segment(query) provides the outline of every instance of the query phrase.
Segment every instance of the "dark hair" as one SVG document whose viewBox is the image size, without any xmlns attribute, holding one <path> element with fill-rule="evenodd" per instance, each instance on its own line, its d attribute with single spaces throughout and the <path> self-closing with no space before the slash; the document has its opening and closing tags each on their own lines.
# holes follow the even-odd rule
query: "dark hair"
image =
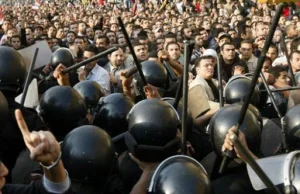
<svg viewBox="0 0 300 194">
<path fill-rule="evenodd" d="M 246 34 L 246 30 L 247 28 L 251 28 L 251 27 L 245 24 L 242 24 L 238 26 L 238 36 L 241 37 L 241 36 Z"/>
<path fill-rule="evenodd" d="M 253 47 L 253 41 L 249 39 L 244 39 L 246 40 L 242 40 L 241 43 L 242 44 L 251 44 Z"/>
<path fill-rule="evenodd" d="M 95 41 L 98 39 L 105 39 L 106 43 L 109 44 L 110 44 L 110 41 L 108 37 L 103 35 L 99 35 L 101 36 L 97 36 L 95 39 Z"/>
<path fill-rule="evenodd" d="M 80 39 L 84 41 L 84 38 L 86 37 L 80 36 L 76 36 L 75 39 Z"/>
<path fill-rule="evenodd" d="M 72 24 L 73 25 L 77 24 L 78 26 L 78 22 L 73 22 L 69 24 L 69 28 Z"/>
<path fill-rule="evenodd" d="M 170 33 L 166 34 L 163 38 L 164 38 L 164 40 L 168 38 L 175 38 L 176 40 L 176 34 L 172 33 Z"/>
<path fill-rule="evenodd" d="M 270 65 L 272 65 L 272 61 L 270 57 L 266 56 L 265 55 L 265 59 L 264 62 L 269 61 L 270 63 Z"/>
<path fill-rule="evenodd" d="M 270 67 L 271 68 L 267 71 L 272 74 L 273 74 L 275 78 L 278 78 L 279 77 L 281 72 L 286 71 L 288 71 L 286 67 L 281 65 L 278 66 Z"/>
<path fill-rule="evenodd" d="M 289 58 L 292 59 L 294 54 L 299 54 L 300 56 L 300 51 L 299 50 L 295 50 L 293 51 L 292 51 Z"/>
<path fill-rule="evenodd" d="M 133 47 L 144 45 L 146 44 L 140 42 L 139 39 L 135 39 L 131 42 Z"/>
<path fill-rule="evenodd" d="M 233 64 L 232 67 L 232 75 L 236 66 L 237 68 L 239 66 L 244 68 L 245 73 L 248 73 L 249 72 L 248 67 L 246 62 L 242 60 L 239 60 Z"/>
<path fill-rule="evenodd" d="M 105 32 L 105 36 L 107 36 L 108 33 L 114 33 L 116 36 L 116 33 L 110 30 L 109 30 Z"/>
<path fill-rule="evenodd" d="M 67 34 L 73 33 L 72 34 L 76 37 L 77 36 L 75 32 L 73 31 L 68 31 Z"/>
<path fill-rule="evenodd" d="M 179 48 L 180 50 L 180 46 L 177 42 L 171 41 L 173 42 L 169 42 L 166 46 L 166 50 L 168 50 L 168 47 L 171 45 L 176 44 Z"/>
<path fill-rule="evenodd" d="M 195 67 L 198 67 L 200 64 L 202 60 L 209 59 L 216 59 L 212 56 L 208 55 L 209 56 L 202 56 L 195 61 Z"/>
<path fill-rule="evenodd" d="M 218 37 L 218 36 L 220 33 L 225 32 L 224 29 L 220 28 L 215 28 L 217 29 L 213 29 L 211 32 L 212 37 Z"/>
<path fill-rule="evenodd" d="M 278 47 L 275 45 L 277 44 L 271 43 L 269 47 L 269 48 L 273 48 L 276 49 L 277 54 L 278 56 Z"/>
<path fill-rule="evenodd" d="M 99 53 L 99 52 L 98 48 L 94 45 L 87 45 L 84 50 L 85 53 L 85 51 L 94 53 L 95 55 Z"/>
<path fill-rule="evenodd" d="M 221 50 L 223 50 L 226 45 L 231 45 L 235 47 L 235 46 L 233 42 L 226 42 L 221 46 Z"/>
</svg>

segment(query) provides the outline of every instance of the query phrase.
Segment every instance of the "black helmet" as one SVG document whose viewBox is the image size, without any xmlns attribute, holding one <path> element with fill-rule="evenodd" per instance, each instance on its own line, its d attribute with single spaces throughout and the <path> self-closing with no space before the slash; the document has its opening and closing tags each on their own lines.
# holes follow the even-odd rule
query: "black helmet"
<svg viewBox="0 0 300 194">
<path fill-rule="evenodd" d="M 39 109 L 39 114 L 43 120 L 49 127 L 56 136 L 64 137 L 69 131 L 83 124 L 81 123 L 86 121 L 86 107 L 83 99 L 77 91 L 71 87 L 65 86 L 54 86 L 45 92 L 45 94 L 41 97 Z"/>
<path fill-rule="evenodd" d="M 299 149 L 300 147 L 300 136 L 299 132 L 300 126 L 300 118 L 299 120 L 300 114 L 300 104 L 299 104 L 288 110 L 285 116 L 286 132 L 286 139 L 288 146 L 295 149 Z"/>
<path fill-rule="evenodd" d="M 193 119 L 191 113 L 188 108 L 187 114 L 188 112 L 187 117 L 187 127 L 188 131 L 187 135 L 188 134 L 191 132 L 193 125 Z M 183 105 L 182 101 L 179 101 L 178 106 L 176 110 L 181 120 L 182 120 L 182 115 Z M 174 103 L 175 99 L 170 97 L 166 97 L 161 99 L 161 100 L 168 102 L 170 105 L 174 107 Z M 181 131 L 181 128 L 180 129 Z"/>
<path fill-rule="evenodd" d="M 61 146 L 62 152 L 62 160 L 66 169 L 67 170 L 72 181 L 76 181 L 86 183 L 94 184 L 98 187 L 102 187 L 106 183 L 108 178 L 115 167 L 116 161 L 115 149 L 110 137 L 104 130 L 95 126 L 88 125 L 84 125 L 73 130 L 65 137 L 63 142 Z"/>
<path fill-rule="evenodd" d="M 217 111 L 217 112 L 212 118 L 209 124 L 208 131 L 209 129 L 211 141 L 213 145 L 214 150 L 218 156 L 222 156 L 221 149 L 225 139 L 228 129 L 237 124 L 239 116 L 241 110 L 241 106 L 236 104 L 226 106 Z M 247 110 L 244 120 L 241 126 L 240 125 L 240 130 L 245 134 L 246 140 L 249 147 L 252 152 L 256 153 L 260 150 L 261 136 L 261 130 L 260 125 L 255 114 L 249 110 Z"/>
<path fill-rule="evenodd" d="M 94 119 L 93 125 L 99 126 L 100 127 L 105 130 L 113 137 L 127 131 L 128 127 L 128 123 L 126 117 L 129 112 L 134 105 L 133 101 L 128 97 L 125 95 L 121 93 L 114 93 L 100 99 L 98 106 L 99 106 Z"/>
<path fill-rule="evenodd" d="M 0 90 L 0 125 L 2 129 L 6 126 L 8 119 L 9 112 L 8 103 L 5 97 Z"/>
<path fill-rule="evenodd" d="M 166 102 L 156 99 L 147 99 L 140 102 L 134 106 L 128 115 L 128 133 L 125 134 L 125 142 L 130 152 L 134 154 L 137 158 L 143 161 L 150 162 L 156 162 L 161 161 L 170 156 L 176 154 L 179 148 L 180 140 L 176 137 L 179 123 L 179 117 L 175 109 Z"/>
<path fill-rule="evenodd" d="M 64 66 L 69 67 L 73 65 L 74 65 L 74 58 L 71 51 L 69 49 L 65 48 L 60 48 L 56 50 L 54 50 L 56 51 L 52 54 L 50 64 L 53 68 L 56 68 L 61 62 Z"/>
<path fill-rule="evenodd" d="M 147 82 L 152 85 L 161 89 L 166 90 L 168 89 L 168 79 L 167 72 L 163 65 L 160 64 L 155 61 L 145 61 L 141 63 L 143 73 Z M 142 81 L 141 83 L 140 77 L 137 78 L 138 84 L 139 85 L 141 85 Z"/>
<path fill-rule="evenodd" d="M 249 91 L 251 83 L 251 79 L 247 77 L 243 76 L 236 76 L 232 78 L 231 78 L 227 84 L 224 89 L 225 99 L 226 103 L 231 104 L 235 103 L 236 102 L 244 101 Z M 250 102 L 250 103 L 257 107 L 258 105 L 259 107 L 260 100 L 260 96 L 258 87 L 255 88 L 251 101 Z"/>
<path fill-rule="evenodd" d="M 55 46 L 51 48 L 52 53 L 53 53 L 60 48 L 62 47 L 59 46 Z"/>
<path fill-rule="evenodd" d="M 5 46 L 0 46 L 0 54 L 1 58 L 0 65 L 0 90 L 5 93 L 6 91 L 16 93 L 16 95 L 21 93 L 22 92 L 22 88 L 26 78 L 27 74 L 26 64 L 24 58 L 15 50 L 9 47 Z"/>
<path fill-rule="evenodd" d="M 256 117 L 260 125 L 261 130 L 263 127 L 263 118 L 260 112 L 256 107 L 251 104 L 248 105 L 248 110 L 252 112 Z M 233 103 L 241 106 L 243 105 L 243 102 L 239 102 L 237 103 Z"/>
<path fill-rule="evenodd" d="M 268 92 L 267 92 L 265 87 L 263 83 L 258 83 L 258 85 L 257 85 L 259 89 L 260 93 L 259 91 L 260 101 L 258 108 L 264 107 L 266 104 L 269 98 Z"/>
<path fill-rule="evenodd" d="M 97 104 L 100 98 L 104 96 L 105 96 L 105 92 L 103 88 L 97 82 L 89 80 L 85 80 L 78 83 L 73 87 L 83 98 L 88 109 L 89 108 L 94 108 Z"/>
<path fill-rule="evenodd" d="M 163 161 L 156 169 L 152 177 L 148 191 L 149 194 L 166 194 L 170 193 L 175 194 L 208 194 L 212 193 L 212 189 L 210 181 L 206 172 L 202 165 L 194 159 L 190 157 L 182 155 L 177 155 L 169 158 Z"/>
</svg>

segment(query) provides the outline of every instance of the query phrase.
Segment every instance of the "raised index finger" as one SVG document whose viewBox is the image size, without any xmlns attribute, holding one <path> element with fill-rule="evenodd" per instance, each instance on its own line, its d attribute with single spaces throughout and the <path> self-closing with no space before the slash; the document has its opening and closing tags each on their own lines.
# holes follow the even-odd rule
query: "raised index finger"
<svg viewBox="0 0 300 194">
<path fill-rule="evenodd" d="M 31 143 L 30 133 L 28 129 L 27 125 L 22 114 L 22 112 L 18 109 L 15 110 L 15 115 L 17 122 L 18 125 L 25 141 L 29 143 L 30 141 Z"/>
</svg>

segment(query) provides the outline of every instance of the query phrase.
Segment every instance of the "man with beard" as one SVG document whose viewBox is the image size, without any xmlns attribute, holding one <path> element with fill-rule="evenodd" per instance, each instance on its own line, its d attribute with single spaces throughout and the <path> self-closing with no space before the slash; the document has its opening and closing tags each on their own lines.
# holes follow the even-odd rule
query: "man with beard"
<svg viewBox="0 0 300 194">
<path fill-rule="evenodd" d="M 192 53 L 191 59 L 191 63 L 194 64 L 196 60 L 196 59 L 200 58 L 201 54 L 202 56 L 203 50 L 204 49 L 207 47 L 204 47 L 204 39 L 203 41 L 201 34 L 199 33 L 195 33 L 197 34 L 194 34 L 195 45 L 193 55 Z"/>
<path fill-rule="evenodd" d="M 166 50 L 169 54 L 171 59 L 180 63 L 181 64 L 183 64 L 183 58 L 181 56 L 180 47 L 178 43 L 176 42 L 171 42 L 167 44 L 166 49 Z"/>
<path fill-rule="evenodd" d="M 63 43 L 63 46 L 68 48 L 72 45 L 74 44 L 76 36 L 76 33 L 72 31 L 69 31 L 66 36 L 67 37 L 66 42 Z"/>
<path fill-rule="evenodd" d="M 109 73 L 110 77 L 111 93 L 122 93 L 122 81 L 120 78 L 120 73 L 125 70 L 129 69 L 132 66 L 128 65 L 125 65 L 124 60 L 125 62 L 125 54 L 121 47 L 119 47 L 118 50 L 115 51 L 108 55 L 109 61 L 104 67 L 105 70 Z"/>
<path fill-rule="evenodd" d="M 94 43 L 94 32 L 93 28 L 89 27 L 87 28 L 86 29 L 86 35 L 91 45 L 92 44 Z"/>
<path fill-rule="evenodd" d="M 199 30 L 199 34 L 203 42 L 203 47 L 206 48 L 208 47 L 209 43 L 209 37 L 208 33 L 205 28 L 200 28 Z"/>
</svg>

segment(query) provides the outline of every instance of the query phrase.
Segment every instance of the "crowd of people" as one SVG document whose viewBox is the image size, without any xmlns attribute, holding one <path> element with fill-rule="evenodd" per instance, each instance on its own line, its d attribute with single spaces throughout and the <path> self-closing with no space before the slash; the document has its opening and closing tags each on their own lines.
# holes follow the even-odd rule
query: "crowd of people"
<svg viewBox="0 0 300 194">
<path fill-rule="evenodd" d="M 119 193 L 141 194 L 146 193 L 195 193 L 199 194 L 222 193 L 271 193 L 265 189 L 256 192 L 251 184 L 241 152 L 230 141 L 237 119 L 238 112 L 245 97 L 263 51 L 279 2 L 273 1 L 234 0 L 199 1 L 183 0 L 146 1 L 142 0 L 106 1 L 88 0 L 44 1 L 11 1 L 1 2 L 0 17 L 0 148 L 0 193 L 74 193 L 87 194 L 102 193 L 106 194 Z M 271 89 L 289 88 L 298 84 L 300 80 L 300 4 L 296 1 L 283 9 L 271 43 L 266 53 L 261 71 L 266 80 L 259 78 L 239 138 L 245 149 L 256 159 L 279 154 L 286 148 L 280 137 L 277 145 L 274 137 L 281 133 L 280 116 L 286 115 L 286 139 L 290 151 L 299 149 L 298 126 L 294 118 L 299 116 L 298 93 L 287 90 L 272 93 L 274 101 L 263 92 L 268 84 Z M 26 64 L 19 52 L 41 41 L 46 41 L 52 52 L 51 60 L 37 65 L 31 76 L 38 81 L 39 107 L 26 108 L 15 101 L 15 97 L 22 93 L 27 71 Z M 178 99 L 186 60 L 189 66 L 188 95 L 188 114 L 186 132 L 180 130 L 183 104 Z M 226 171 L 220 175 L 217 171 L 222 159 L 222 151 L 235 149 L 236 159 L 230 162 Z M 75 70 L 66 73 L 62 72 L 72 65 L 86 60 L 114 47 L 114 51 Z M 136 66 L 140 62 L 144 76 L 135 71 L 128 75 Z M 185 55 L 184 47 L 189 42 L 190 56 Z M 186 145 L 181 145 L 182 134 L 187 137 Z M 187 156 L 179 155 L 182 150 L 187 150 Z M 220 107 L 221 99 L 225 99 L 225 107 Z M 271 133 L 269 123 L 274 124 Z M 127 34 L 133 51 L 127 41 Z M 224 87 L 224 94 L 218 92 Z"/>
</svg>

